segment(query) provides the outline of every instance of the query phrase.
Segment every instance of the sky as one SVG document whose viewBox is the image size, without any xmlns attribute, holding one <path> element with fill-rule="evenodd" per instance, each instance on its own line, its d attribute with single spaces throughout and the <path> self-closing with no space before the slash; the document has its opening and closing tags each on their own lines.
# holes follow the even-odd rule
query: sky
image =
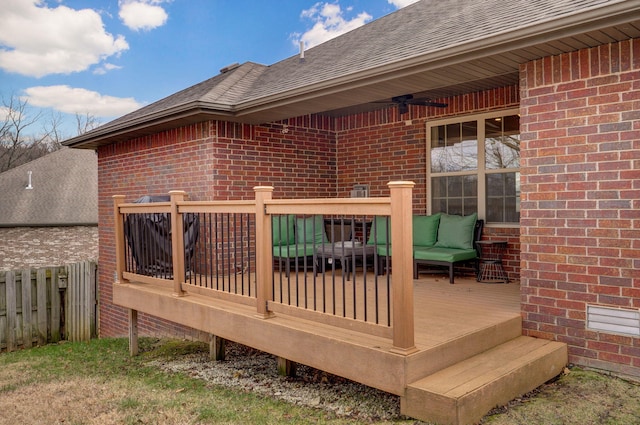
<svg viewBox="0 0 640 425">
<path fill-rule="evenodd" d="M 254 62 L 269 65 L 298 54 L 301 40 L 307 49 L 390 13 L 417 0 L 238 0 L 2 0 L 0 4 L 0 96 L 4 101 L 15 96 L 28 103 L 30 114 L 41 113 L 43 117 L 59 116 L 62 120 L 62 132 L 67 138 L 77 134 L 76 116 L 90 116 L 104 123 L 214 76 L 224 67 L 234 63 Z"/>
</svg>

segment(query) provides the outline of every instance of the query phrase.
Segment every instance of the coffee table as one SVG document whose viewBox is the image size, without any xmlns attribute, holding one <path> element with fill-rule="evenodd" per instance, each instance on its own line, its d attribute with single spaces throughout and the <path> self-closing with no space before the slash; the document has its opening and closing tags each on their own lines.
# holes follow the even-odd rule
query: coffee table
<svg viewBox="0 0 640 425">
<path fill-rule="evenodd" d="M 314 257 L 314 273 L 316 276 L 321 267 L 323 274 L 326 270 L 326 265 L 339 261 L 348 281 L 350 277 L 352 264 L 355 260 L 373 257 L 375 253 L 375 246 L 371 245 L 362 244 L 358 242 L 348 241 L 344 241 L 331 244 L 322 244 L 317 247 Z M 374 264 L 372 259 L 371 264 Z"/>
</svg>

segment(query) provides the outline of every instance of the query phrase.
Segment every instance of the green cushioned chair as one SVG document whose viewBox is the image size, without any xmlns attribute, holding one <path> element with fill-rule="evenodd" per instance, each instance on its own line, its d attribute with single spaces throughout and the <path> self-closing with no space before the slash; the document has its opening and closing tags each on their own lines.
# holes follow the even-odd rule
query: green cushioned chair
<svg viewBox="0 0 640 425">
<path fill-rule="evenodd" d="M 322 215 L 317 215 L 309 217 L 297 217 L 293 215 L 272 216 L 273 258 L 281 264 L 284 263 L 286 276 L 289 276 L 292 264 L 297 264 L 302 260 L 302 266 L 304 271 L 313 266 L 313 256 L 318 245 L 329 242 L 325 230 L 324 220 Z"/>
</svg>

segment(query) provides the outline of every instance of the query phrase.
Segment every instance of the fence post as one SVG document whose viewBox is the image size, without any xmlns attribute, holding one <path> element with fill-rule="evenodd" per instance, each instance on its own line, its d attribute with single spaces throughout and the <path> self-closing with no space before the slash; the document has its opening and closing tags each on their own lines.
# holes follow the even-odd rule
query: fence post
<svg viewBox="0 0 640 425">
<path fill-rule="evenodd" d="M 184 252 L 184 224 L 182 216 L 178 211 L 178 202 L 184 201 L 186 196 L 186 191 L 169 191 L 171 202 L 171 224 L 172 246 L 173 277 L 174 287 L 173 295 L 178 297 L 184 295 L 182 285 L 185 275 Z"/>
<path fill-rule="evenodd" d="M 254 187 L 256 206 L 256 287 L 257 309 L 257 316 L 261 318 L 267 318 L 271 316 L 267 304 L 271 297 L 271 286 L 273 258 L 271 224 L 271 216 L 266 214 L 265 205 L 265 200 L 271 200 L 274 188 L 270 186 L 258 186 Z"/>
<path fill-rule="evenodd" d="M 125 197 L 124 195 L 114 195 L 112 197 L 114 205 L 114 230 L 115 252 L 116 262 L 115 279 L 115 283 L 120 283 L 124 280 L 123 275 L 125 267 L 125 251 L 124 224 L 119 209 L 120 204 L 124 203 Z"/>
<path fill-rule="evenodd" d="M 393 343 L 392 351 L 400 354 L 407 355 L 417 351 L 414 340 L 414 307 L 413 284 L 413 240 L 412 217 L 413 213 L 412 196 L 412 190 L 415 184 L 409 181 L 395 181 L 387 183 L 390 189 L 391 203 L 391 244 L 393 248 L 392 273 L 392 307 Z"/>
</svg>

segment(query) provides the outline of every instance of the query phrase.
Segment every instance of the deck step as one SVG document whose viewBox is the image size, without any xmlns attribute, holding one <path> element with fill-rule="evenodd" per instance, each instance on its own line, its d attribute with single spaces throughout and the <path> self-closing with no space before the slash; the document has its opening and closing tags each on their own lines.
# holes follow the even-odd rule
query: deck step
<svg viewBox="0 0 640 425">
<path fill-rule="evenodd" d="M 567 346 L 563 343 L 521 336 L 493 348 L 408 385 L 405 395 L 402 399 L 401 408 L 403 414 L 422 420 L 442 424 L 460 425 L 477 423 L 488 411 L 538 387 L 561 372 L 568 361 Z"/>
</svg>

